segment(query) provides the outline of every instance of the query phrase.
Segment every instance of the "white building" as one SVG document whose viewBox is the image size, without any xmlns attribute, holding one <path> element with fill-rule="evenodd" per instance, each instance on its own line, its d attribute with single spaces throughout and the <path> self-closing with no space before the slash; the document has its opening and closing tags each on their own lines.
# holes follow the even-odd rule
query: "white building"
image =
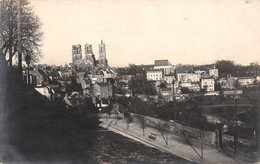
<svg viewBox="0 0 260 164">
<path fill-rule="evenodd" d="M 164 79 L 163 78 L 163 70 L 149 70 L 146 72 L 147 80 L 150 81 L 156 81 Z"/>
<path fill-rule="evenodd" d="M 174 73 L 174 67 L 172 65 L 169 65 L 165 66 L 154 66 L 154 69 L 158 69 L 163 70 L 164 74 L 167 74 Z"/>
<path fill-rule="evenodd" d="M 166 74 L 174 73 L 174 66 L 172 66 L 172 64 L 167 60 L 155 60 L 154 65 L 154 69 L 164 70 L 163 71 L 163 72 L 166 76 Z"/>
<path fill-rule="evenodd" d="M 177 80 L 181 82 L 199 82 L 201 77 L 201 75 L 196 73 L 178 73 L 177 76 Z"/>
<path fill-rule="evenodd" d="M 179 86 L 181 87 L 185 87 L 189 89 L 191 91 L 196 91 L 196 92 L 200 91 L 200 87 L 199 83 L 184 82 L 182 83 L 180 83 Z"/>
<path fill-rule="evenodd" d="M 213 78 L 204 78 L 202 79 L 201 80 L 201 89 L 206 89 L 208 91 L 214 91 L 214 86 L 215 82 Z"/>
<path fill-rule="evenodd" d="M 255 78 L 251 77 L 239 77 L 238 80 L 238 84 L 242 86 L 253 85 L 255 80 Z"/>
</svg>

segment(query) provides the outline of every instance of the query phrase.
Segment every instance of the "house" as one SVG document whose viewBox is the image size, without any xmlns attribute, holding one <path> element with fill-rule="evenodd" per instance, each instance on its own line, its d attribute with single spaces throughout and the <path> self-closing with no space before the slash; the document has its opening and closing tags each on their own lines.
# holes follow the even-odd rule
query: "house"
<svg viewBox="0 0 260 164">
<path fill-rule="evenodd" d="M 244 86 L 253 85 L 255 81 L 255 78 L 251 77 L 239 77 L 237 81 L 240 86 Z"/>
<path fill-rule="evenodd" d="M 214 91 L 214 86 L 215 82 L 213 78 L 202 78 L 201 81 L 201 89 L 207 89 L 205 90 L 209 92 L 210 91 Z"/>
<path fill-rule="evenodd" d="M 160 93 L 162 97 L 163 97 L 166 102 L 173 101 L 173 92 L 172 88 L 161 88 L 161 89 Z"/>
<path fill-rule="evenodd" d="M 218 96 L 219 95 L 219 91 L 210 91 L 206 93 L 205 92 L 204 96 Z"/>
<path fill-rule="evenodd" d="M 201 75 L 206 74 L 206 71 L 204 70 L 198 70 L 194 71 L 196 74 L 200 74 Z"/>
<path fill-rule="evenodd" d="M 222 89 L 223 89 L 227 88 L 227 79 L 225 78 L 219 78 L 217 81 L 218 85 L 219 83 Z"/>
<path fill-rule="evenodd" d="M 38 68 L 38 72 L 42 75 L 43 79 L 42 85 L 45 86 L 47 86 L 49 83 L 49 79 L 46 71 L 43 69 Z"/>
<path fill-rule="evenodd" d="M 104 78 L 108 79 L 109 78 L 115 79 L 117 76 L 117 74 L 113 69 L 109 68 L 105 68 L 107 69 L 102 71 L 104 75 Z"/>
<path fill-rule="evenodd" d="M 181 102 L 186 100 L 190 97 L 189 94 L 177 94 L 175 95 L 175 99 L 177 102 Z"/>
<path fill-rule="evenodd" d="M 195 91 L 196 92 L 200 91 L 200 84 L 198 83 L 191 83 L 191 87 L 189 88 L 191 91 Z"/>
<path fill-rule="evenodd" d="M 226 90 L 228 91 L 223 91 L 224 98 L 225 97 L 230 96 L 239 95 L 243 94 L 243 91 L 241 90 Z"/>
<path fill-rule="evenodd" d="M 175 78 L 173 74 L 167 74 L 169 75 L 165 75 L 163 78 L 163 80 L 167 83 L 167 87 L 171 87 L 172 89 L 173 85 L 173 84 L 175 80 Z"/>
<path fill-rule="evenodd" d="M 154 70 L 148 70 L 146 73 L 146 77 L 148 81 L 156 81 L 161 80 L 159 81 L 163 80 L 163 70 L 158 70 L 152 69 Z"/>
<path fill-rule="evenodd" d="M 196 73 L 177 73 L 177 80 L 183 82 L 199 82 L 201 78 L 201 75 Z"/>
<path fill-rule="evenodd" d="M 212 78 L 217 79 L 219 77 L 218 70 L 217 68 L 210 68 L 209 71 L 209 77 L 214 77 Z"/>
<path fill-rule="evenodd" d="M 113 96 L 113 92 L 112 85 L 107 83 L 97 83 L 95 84 L 94 85 L 94 96 L 97 97 L 104 98 L 108 99 L 108 98 Z"/>
<path fill-rule="evenodd" d="M 227 89 L 234 89 L 235 86 L 234 85 L 237 79 L 238 78 L 232 77 L 227 77 L 227 81 L 226 86 Z"/>
<path fill-rule="evenodd" d="M 36 86 L 42 86 L 43 82 L 43 76 L 39 73 L 37 69 L 32 69 L 34 70 L 30 70 L 30 72 L 29 72 L 31 76 L 35 76 L 36 78 Z"/>
<path fill-rule="evenodd" d="M 200 91 L 200 87 L 199 83 L 193 82 L 179 82 L 179 87 L 184 88 L 184 87 L 187 88 L 191 91 L 195 91 L 196 92 Z"/>
<path fill-rule="evenodd" d="M 173 86 L 173 90 L 175 94 L 178 92 L 179 89 L 180 91 L 179 82 L 177 81 L 175 81 Z"/>
<path fill-rule="evenodd" d="M 46 97 L 50 100 L 51 100 L 51 89 L 53 94 L 55 92 L 49 87 L 38 87 L 34 89 L 42 95 Z"/>
<path fill-rule="evenodd" d="M 186 88 L 191 88 L 191 82 L 180 82 L 179 86 L 183 88 L 185 87 Z"/>
<path fill-rule="evenodd" d="M 106 82 L 106 79 L 105 79 L 103 74 L 94 74 L 96 75 L 91 75 L 91 80 L 93 84 L 96 83 L 101 83 Z"/>
</svg>

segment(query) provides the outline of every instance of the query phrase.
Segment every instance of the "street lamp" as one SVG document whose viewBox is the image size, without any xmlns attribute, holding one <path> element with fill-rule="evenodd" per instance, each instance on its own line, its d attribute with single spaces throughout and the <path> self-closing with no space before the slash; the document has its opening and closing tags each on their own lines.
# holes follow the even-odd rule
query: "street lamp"
<svg viewBox="0 0 260 164">
<path fill-rule="evenodd" d="M 27 79 L 28 77 L 28 85 L 30 85 L 30 76 L 29 72 L 30 68 L 30 63 L 31 59 L 30 55 L 27 54 L 25 57 L 26 64 L 28 65 L 28 72 L 27 75 L 28 73 Z"/>
</svg>

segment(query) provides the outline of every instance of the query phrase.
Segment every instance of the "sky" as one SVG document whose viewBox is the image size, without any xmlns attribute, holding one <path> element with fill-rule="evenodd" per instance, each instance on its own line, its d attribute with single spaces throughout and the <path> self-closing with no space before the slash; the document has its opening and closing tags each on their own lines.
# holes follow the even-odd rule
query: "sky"
<svg viewBox="0 0 260 164">
<path fill-rule="evenodd" d="M 43 25 L 44 37 L 42 49 L 44 57 L 40 63 L 60 65 L 72 62 L 72 44 L 81 44 L 84 52 L 84 43 L 92 44 L 95 56 L 98 58 L 98 46 L 102 38 L 106 45 L 106 52 L 109 66 L 126 66 L 129 64 L 153 64 L 154 60 L 163 59 L 167 59 L 173 64 L 208 64 L 213 63 L 217 60 L 232 60 L 238 64 L 246 65 L 254 61 L 260 62 L 260 0 L 254 0 L 250 3 L 246 3 L 245 0 L 160 0 L 31 0 L 35 12 L 39 17 Z"/>
</svg>

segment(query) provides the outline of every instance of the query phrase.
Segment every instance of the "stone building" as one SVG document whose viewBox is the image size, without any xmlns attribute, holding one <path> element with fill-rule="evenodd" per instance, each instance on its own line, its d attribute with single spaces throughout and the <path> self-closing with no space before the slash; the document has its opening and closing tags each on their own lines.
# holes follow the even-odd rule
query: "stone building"
<svg viewBox="0 0 260 164">
<path fill-rule="evenodd" d="M 149 81 L 161 81 L 163 78 L 163 70 L 159 70 L 153 69 L 154 70 L 150 70 L 146 72 L 148 82 Z"/>
<path fill-rule="evenodd" d="M 104 44 L 103 40 L 101 40 L 101 44 L 99 44 L 99 67 L 102 68 L 107 68 L 108 63 L 107 62 L 106 55 L 106 51 L 105 42 Z"/>
<path fill-rule="evenodd" d="M 91 44 L 87 44 L 86 42 L 85 47 L 85 62 L 89 68 L 90 66 L 92 69 L 95 65 L 95 57 L 93 53 L 92 46 Z"/>
<path fill-rule="evenodd" d="M 163 73 L 166 75 L 172 73 L 174 73 L 174 68 L 171 63 L 167 60 L 155 60 L 154 63 L 154 67 L 153 69 L 163 70 Z"/>
<path fill-rule="evenodd" d="M 72 48 L 72 60 L 73 64 L 79 64 L 82 60 L 82 52 L 81 45 L 79 44 L 77 45 L 73 45 Z"/>
<path fill-rule="evenodd" d="M 84 59 L 82 56 L 82 49 L 80 44 L 72 46 L 72 64 L 77 66 L 87 68 L 85 67 L 91 68 L 98 67 L 103 69 L 107 69 L 108 67 L 108 62 L 106 58 L 106 49 L 105 44 L 102 39 L 101 42 L 101 44 L 99 44 L 99 60 L 96 60 L 93 52 L 92 45 L 87 43 L 84 46 L 85 49 L 84 54 Z"/>
</svg>

